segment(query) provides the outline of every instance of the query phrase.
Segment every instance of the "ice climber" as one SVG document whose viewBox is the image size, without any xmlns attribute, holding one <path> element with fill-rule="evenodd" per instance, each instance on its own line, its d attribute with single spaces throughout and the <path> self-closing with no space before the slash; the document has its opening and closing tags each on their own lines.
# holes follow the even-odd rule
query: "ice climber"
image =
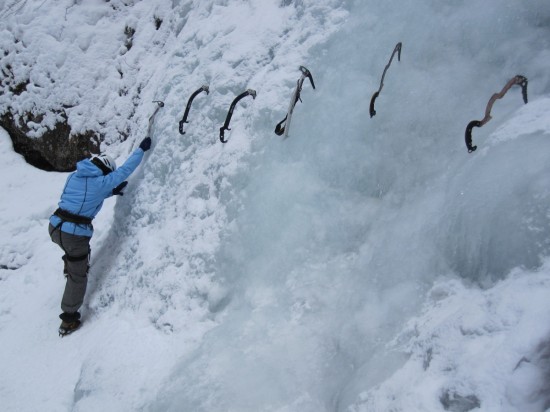
<svg viewBox="0 0 550 412">
<path fill-rule="evenodd" d="M 114 195 L 123 195 L 122 191 L 127 184 L 126 180 L 134 171 L 143 159 L 144 152 L 151 148 L 151 139 L 147 136 L 122 166 L 117 169 L 115 161 L 108 155 L 103 154 L 79 161 L 74 172 L 69 175 L 59 201 L 58 208 L 50 218 L 48 227 L 51 240 L 63 249 L 64 272 L 66 279 L 66 284 L 61 303 L 62 312 L 59 316 L 62 320 L 59 330 L 61 337 L 79 328 L 81 323 L 79 310 L 83 302 L 86 290 L 90 258 L 90 241 L 93 234 L 92 221 L 100 210 L 105 199 Z"/>
</svg>

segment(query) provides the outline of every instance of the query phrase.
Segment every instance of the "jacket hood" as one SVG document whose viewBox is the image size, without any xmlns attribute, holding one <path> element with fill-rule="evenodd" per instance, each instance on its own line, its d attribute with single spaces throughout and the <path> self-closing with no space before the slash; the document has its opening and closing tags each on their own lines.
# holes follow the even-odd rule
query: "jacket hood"
<svg viewBox="0 0 550 412">
<path fill-rule="evenodd" d="M 91 161 L 90 159 L 85 159 L 78 162 L 76 166 L 77 170 L 76 169 L 76 174 L 81 177 L 94 177 L 103 176 L 103 172 L 95 165 Z"/>
</svg>

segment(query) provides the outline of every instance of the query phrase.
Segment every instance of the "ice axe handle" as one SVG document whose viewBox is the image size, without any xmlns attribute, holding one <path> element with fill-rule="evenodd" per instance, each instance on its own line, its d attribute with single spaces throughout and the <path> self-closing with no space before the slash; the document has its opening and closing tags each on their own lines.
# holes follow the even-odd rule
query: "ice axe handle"
<svg viewBox="0 0 550 412">
<path fill-rule="evenodd" d="M 375 116 L 376 115 L 376 111 L 374 107 L 375 106 L 375 102 L 377 98 L 379 95 L 379 91 L 378 91 L 374 93 L 371 99 L 369 109 L 370 116 L 371 118 Z"/>
<path fill-rule="evenodd" d="M 477 146 L 474 146 L 472 142 L 472 131 L 473 127 L 480 127 L 482 126 L 481 122 L 477 120 L 472 120 L 467 126 L 465 133 L 465 142 L 468 150 L 468 154 L 474 152 L 477 148 Z"/>
</svg>

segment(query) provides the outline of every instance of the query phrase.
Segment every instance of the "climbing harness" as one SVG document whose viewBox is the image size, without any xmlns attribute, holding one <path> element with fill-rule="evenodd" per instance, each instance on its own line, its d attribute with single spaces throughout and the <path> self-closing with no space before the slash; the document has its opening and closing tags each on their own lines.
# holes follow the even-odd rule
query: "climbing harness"
<svg viewBox="0 0 550 412">
<path fill-rule="evenodd" d="M 220 141 L 223 143 L 227 143 L 227 140 L 225 140 L 224 135 L 225 130 L 231 130 L 229 126 L 235 105 L 243 98 L 250 95 L 255 99 L 257 94 L 255 90 L 249 89 L 237 96 L 232 102 L 227 115 L 225 121 L 224 125 L 220 129 Z"/>
<path fill-rule="evenodd" d="M 60 208 L 58 208 L 53 214 L 60 218 L 62 222 L 68 222 L 76 224 L 84 224 L 88 225 L 93 223 L 91 218 L 75 214 L 72 213 L 67 211 Z"/>
<path fill-rule="evenodd" d="M 314 90 L 315 86 L 311 73 L 308 69 L 301 65 L 299 68 L 302 74 L 300 78 L 297 82 L 297 84 L 290 101 L 289 110 L 288 108 L 287 114 L 283 120 L 277 124 L 275 129 L 275 133 L 280 136 L 284 134 L 284 138 L 287 138 L 290 127 L 290 124 L 294 108 L 297 102 L 301 100 L 300 95 L 305 78 L 309 79 Z"/>
<path fill-rule="evenodd" d="M 516 75 L 514 78 L 510 79 L 501 91 L 492 95 L 486 107 L 484 119 L 480 120 L 474 120 L 468 123 L 465 133 L 465 142 L 469 153 L 471 153 L 477 149 L 477 146 L 474 146 L 472 142 L 472 131 L 473 127 L 481 127 L 491 120 L 491 112 L 493 105 L 497 99 L 501 99 L 513 85 L 519 85 L 522 89 L 522 95 L 524 103 L 528 104 L 527 89 L 528 82 L 527 78 L 521 75 Z"/>
<path fill-rule="evenodd" d="M 65 254 L 62 258 L 64 262 L 64 273 L 66 277 L 68 273 L 66 267 L 68 262 L 76 262 L 84 260 L 88 260 L 89 265 L 90 253 L 90 248 L 88 248 L 88 253 L 84 255 L 78 256 L 72 256 L 68 253 L 63 244 L 62 232 L 61 228 L 62 228 L 63 223 L 67 222 L 82 225 L 92 225 L 92 220 L 94 219 L 85 216 L 77 215 L 60 208 L 59 208 L 54 211 L 53 215 L 57 216 L 61 220 L 59 224 L 54 227 L 50 234 L 50 238 L 55 231 L 59 231 L 59 245 L 65 253 Z"/>
<path fill-rule="evenodd" d="M 373 95 L 371 99 L 370 104 L 369 110 L 371 118 L 377 114 L 374 107 L 375 101 L 379 95 L 383 87 L 384 83 L 383 83 L 386 72 L 390 66 L 396 52 L 398 55 L 398 62 L 400 59 L 402 44 L 400 41 L 395 47 L 389 60 L 388 64 L 386 65 L 381 78 L 380 85 L 379 89 Z"/>
<path fill-rule="evenodd" d="M 160 101 L 153 101 L 153 103 L 157 103 L 157 107 L 149 119 L 149 123 L 146 137 L 151 137 L 151 132 L 155 117 L 160 108 L 164 107 L 164 102 Z"/>
<path fill-rule="evenodd" d="M 187 120 L 190 109 L 192 102 L 197 95 L 204 91 L 208 96 L 209 92 L 209 86 L 205 85 L 203 85 L 203 86 L 194 92 L 190 97 L 187 103 L 185 111 L 183 116 L 180 122 L 179 123 L 179 133 L 184 136 L 185 132 L 183 129 L 185 123 L 189 123 Z"/>
</svg>

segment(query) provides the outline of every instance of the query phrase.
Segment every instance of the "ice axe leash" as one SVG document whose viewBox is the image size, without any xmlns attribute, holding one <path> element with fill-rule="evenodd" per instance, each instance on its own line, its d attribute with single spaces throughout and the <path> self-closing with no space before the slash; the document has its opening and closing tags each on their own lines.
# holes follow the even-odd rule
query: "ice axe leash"
<svg viewBox="0 0 550 412">
<path fill-rule="evenodd" d="M 297 102 L 301 100 L 300 96 L 303 85 L 305 78 L 308 78 L 310 82 L 313 89 L 315 89 L 315 84 L 311 72 L 307 68 L 303 66 L 299 66 L 299 70 L 302 72 L 300 79 L 298 79 L 297 84 L 295 90 L 291 99 L 290 105 L 286 115 L 282 121 L 277 124 L 275 129 L 275 133 L 280 136 L 285 134 L 285 138 L 288 134 L 288 130 L 290 125 L 290 120 L 295 106 Z M 287 118 L 289 120 L 287 124 L 284 123 L 287 122 Z"/>
<path fill-rule="evenodd" d="M 234 109 L 236 105 L 240 100 L 249 95 L 256 99 L 256 91 L 252 89 L 248 89 L 236 97 L 231 104 L 223 126 L 220 129 L 220 141 L 223 143 L 227 143 L 227 141 L 224 137 L 225 130 L 231 130 L 229 126 Z"/>
<path fill-rule="evenodd" d="M 192 103 L 195 97 L 199 94 L 204 91 L 208 96 L 209 92 L 209 86 L 207 85 L 203 85 L 203 86 L 194 92 L 193 93 L 190 97 L 187 103 L 184 114 L 180 122 L 179 123 L 179 133 L 184 136 L 185 132 L 183 129 L 185 123 L 189 123 L 187 120 L 191 106 Z"/>
<path fill-rule="evenodd" d="M 472 142 L 472 131 L 473 127 L 481 127 L 491 120 L 491 110 L 496 100 L 502 98 L 512 86 L 517 85 L 521 86 L 522 90 L 523 103 L 528 104 L 527 88 L 528 82 L 527 78 L 521 75 L 517 75 L 509 80 L 502 90 L 498 93 L 493 94 L 487 104 L 484 118 L 481 120 L 473 120 L 467 124 L 465 135 L 465 142 L 469 153 L 471 153 L 477 149 L 477 146 L 474 146 Z"/>
<path fill-rule="evenodd" d="M 151 116 L 149 118 L 149 123 L 146 137 L 151 137 L 151 132 L 155 117 L 160 108 L 164 107 L 164 102 L 162 101 L 153 101 L 153 103 L 157 103 L 157 106 L 155 110 Z"/>
<path fill-rule="evenodd" d="M 384 83 L 383 83 L 385 75 L 387 71 L 391 64 L 395 54 L 397 53 L 398 57 L 398 62 L 400 59 L 402 44 L 400 41 L 396 45 L 392 53 L 388 63 L 385 67 L 381 79 L 379 89 L 375 92 L 371 98 L 369 109 L 370 116 L 371 118 L 376 115 L 376 112 L 374 106 L 376 100 L 382 90 Z"/>
</svg>

